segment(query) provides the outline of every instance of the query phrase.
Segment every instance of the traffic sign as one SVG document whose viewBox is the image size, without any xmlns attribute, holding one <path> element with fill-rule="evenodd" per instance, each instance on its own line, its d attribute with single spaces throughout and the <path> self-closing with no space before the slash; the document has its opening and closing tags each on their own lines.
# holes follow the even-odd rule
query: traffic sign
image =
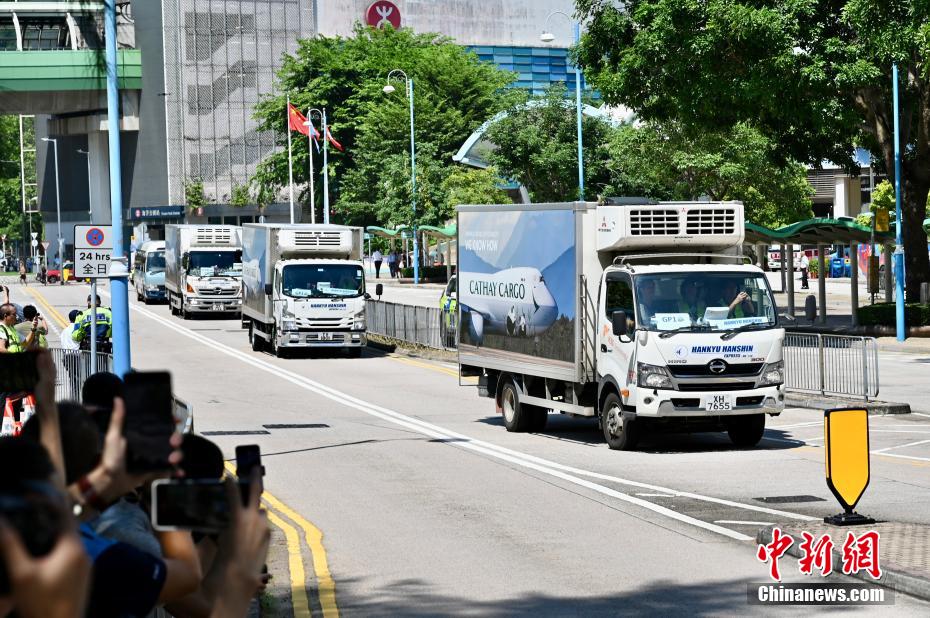
<svg viewBox="0 0 930 618">
<path fill-rule="evenodd" d="M 875 523 L 872 519 L 854 512 L 854 508 L 867 488 L 870 478 L 870 466 L 868 424 L 868 412 L 864 409 L 836 409 L 825 411 L 824 424 L 826 476 L 828 487 L 844 509 L 843 513 L 825 518 L 825 522 L 837 525 L 851 525 L 867 523 Z"/>
<path fill-rule="evenodd" d="M 37 240 L 33 239 L 31 242 L 31 246 L 34 248 L 38 246 L 38 244 L 39 244 Z"/>
<path fill-rule="evenodd" d="M 87 278 L 108 277 L 111 260 L 112 242 L 112 225 L 75 225 L 74 231 L 75 245 L 75 260 L 74 271 L 76 276 L 80 278 Z"/>
<path fill-rule="evenodd" d="M 39 232 L 32 232 L 30 233 L 33 240 L 37 239 L 38 233 Z"/>
<path fill-rule="evenodd" d="M 43 241 L 41 244 L 44 250 L 47 251 L 47 250 L 51 244 L 49 241 Z"/>
</svg>

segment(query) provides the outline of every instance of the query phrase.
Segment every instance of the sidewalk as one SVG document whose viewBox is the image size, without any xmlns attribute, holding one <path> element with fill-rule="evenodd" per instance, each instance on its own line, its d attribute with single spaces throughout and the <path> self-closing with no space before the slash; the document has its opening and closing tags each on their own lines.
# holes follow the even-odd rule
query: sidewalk
<svg viewBox="0 0 930 618">
<path fill-rule="evenodd" d="M 816 538 L 828 533 L 834 542 L 833 559 L 834 573 L 841 573 L 843 563 L 842 548 L 848 532 L 858 535 L 868 531 L 877 531 L 880 536 L 878 555 L 879 564 L 883 572 L 882 577 L 876 581 L 869 574 L 862 572 L 850 576 L 874 584 L 926 600 L 930 599 L 930 525 L 895 522 L 881 522 L 871 525 L 844 527 L 833 526 L 817 521 L 799 525 L 795 522 L 777 526 L 785 533 L 793 537 L 795 541 L 786 552 L 791 556 L 799 558 L 803 555 L 799 547 L 803 539 L 801 532 L 808 532 Z M 756 540 L 761 544 L 771 543 L 773 526 L 759 529 Z"/>
<path fill-rule="evenodd" d="M 382 278 L 375 278 L 373 274 L 368 274 L 366 278 L 366 290 L 376 299 L 375 291 L 377 283 L 383 284 L 384 289 L 381 297 L 383 301 L 416 306 L 439 307 L 441 296 L 447 284 L 441 283 L 422 283 L 416 286 L 409 280 L 403 280 L 391 279 L 382 269 Z"/>
</svg>

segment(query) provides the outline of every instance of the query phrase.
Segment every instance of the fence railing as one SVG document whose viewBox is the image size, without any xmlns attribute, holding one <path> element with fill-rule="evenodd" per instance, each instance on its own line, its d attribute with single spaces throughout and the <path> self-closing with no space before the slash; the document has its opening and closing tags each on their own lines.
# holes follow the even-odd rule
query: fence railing
<svg viewBox="0 0 930 618">
<path fill-rule="evenodd" d="M 366 314 L 368 329 L 370 333 L 427 347 L 438 349 L 456 348 L 456 317 L 452 314 L 452 319 L 437 307 L 414 306 L 375 300 L 368 300 Z"/>
<path fill-rule="evenodd" d="M 835 335 L 811 333 L 787 333 L 784 342 L 784 354 L 786 387 L 791 390 L 829 395 L 844 395 L 866 399 L 877 397 L 879 390 L 879 374 L 877 345 L 874 338 L 868 337 Z"/>
<path fill-rule="evenodd" d="M 87 351 L 52 348 L 50 349 L 56 368 L 56 401 L 66 400 L 81 401 L 81 390 L 85 381 L 91 374 L 91 353 Z M 112 372 L 112 355 L 103 353 L 97 353 L 96 372 Z"/>
</svg>

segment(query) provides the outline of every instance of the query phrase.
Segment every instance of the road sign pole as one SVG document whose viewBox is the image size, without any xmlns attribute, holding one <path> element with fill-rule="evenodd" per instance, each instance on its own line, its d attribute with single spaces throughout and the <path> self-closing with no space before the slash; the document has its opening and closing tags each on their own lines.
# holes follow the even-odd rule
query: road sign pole
<svg viewBox="0 0 930 618">
<path fill-rule="evenodd" d="M 110 285 L 112 320 L 113 372 L 122 377 L 129 371 L 131 362 L 130 353 L 128 306 L 128 271 L 123 246 L 123 222 L 120 139 L 120 120 L 117 59 L 116 0 L 104 0 L 104 11 L 107 81 L 107 105 L 111 211 L 113 231 L 112 259 Z"/>
<path fill-rule="evenodd" d="M 94 375 L 97 371 L 97 339 L 96 335 L 97 331 L 97 278 L 91 278 L 91 308 L 92 306 L 91 323 L 90 362 L 90 375 Z"/>
</svg>

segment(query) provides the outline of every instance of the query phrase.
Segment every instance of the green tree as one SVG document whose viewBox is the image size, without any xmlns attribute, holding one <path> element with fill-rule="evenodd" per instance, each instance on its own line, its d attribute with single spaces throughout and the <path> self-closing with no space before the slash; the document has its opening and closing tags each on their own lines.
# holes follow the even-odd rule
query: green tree
<svg viewBox="0 0 930 618">
<path fill-rule="evenodd" d="M 451 213 L 458 204 L 495 204 L 510 203 L 511 201 L 506 191 L 500 188 L 502 181 L 494 168 L 480 169 L 461 167 L 452 169 L 443 181 L 443 190 L 446 200 L 446 207 Z"/>
<path fill-rule="evenodd" d="M 187 205 L 190 210 L 196 210 L 203 207 L 206 201 L 203 182 L 198 178 L 187 181 L 184 186 L 185 192 L 185 200 Z"/>
<path fill-rule="evenodd" d="M 565 86 L 553 86 L 541 97 L 523 97 L 513 101 L 507 110 L 507 115 L 490 126 L 486 135 L 497 147 L 489 152 L 489 158 L 501 175 L 525 185 L 533 202 L 568 201 L 578 198 L 576 110 L 574 99 L 566 98 Z M 611 125 L 606 119 L 584 116 L 582 122 L 586 198 L 590 199 L 603 191 L 609 180 L 605 166 L 607 154 L 604 146 L 611 132 Z"/>
<path fill-rule="evenodd" d="M 775 163 L 773 159 L 774 146 L 757 130 L 745 123 L 738 123 L 731 130 L 711 133 L 689 134 L 678 122 L 623 125 L 614 132 L 607 147 L 609 155 L 606 166 L 612 182 L 606 192 L 610 195 L 643 195 L 659 199 L 689 200 L 707 197 L 713 200 L 741 200 L 745 206 L 747 221 L 773 227 L 812 217 L 810 197 L 815 193 L 807 180 L 805 167 L 795 162 Z"/>
<path fill-rule="evenodd" d="M 893 170 L 894 153 L 891 66 L 896 62 L 901 71 L 902 137 L 904 188 L 903 221 L 908 297 L 917 297 L 921 281 L 930 280 L 927 239 L 922 227 L 930 184 L 930 3 L 902 0 L 806 0 L 798 2 L 775 0 L 742 0 L 697 2 L 693 0 L 576 0 L 577 14 L 588 26 L 576 54 L 587 77 L 609 103 L 628 105 L 644 120 L 677 120 L 690 127 L 713 131 L 726 130 L 740 122 L 751 122 L 773 141 L 781 158 L 816 165 L 826 159 L 856 170 L 852 145 L 867 147 L 888 170 Z"/>
<path fill-rule="evenodd" d="M 255 202 L 253 202 L 248 185 L 235 185 L 232 190 L 230 201 L 230 205 L 237 207 L 245 207 Z"/>
<path fill-rule="evenodd" d="M 18 116 L 13 115 L 0 116 L 0 234 L 7 236 L 7 249 L 12 253 L 14 242 L 24 240 L 24 219 L 21 189 Z M 41 214 L 35 213 L 30 215 L 32 219 L 32 230 L 39 232 L 41 240 L 43 228 Z M 25 163 L 28 177 L 34 177 L 34 153 L 27 153 Z M 24 139 L 35 141 L 31 129 L 31 125 L 27 125 Z M 28 245 L 21 245 L 25 254 L 29 254 Z M 30 195 L 27 191 L 27 200 L 34 196 L 34 192 Z"/>
<path fill-rule="evenodd" d="M 414 80 L 415 126 L 418 178 L 423 177 L 424 213 L 432 213 L 432 203 L 445 201 L 431 192 L 440 190 L 442 177 L 435 177 L 433 167 L 449 168 L 452 156 L 474 129 L 506 104 L 505 88 L 514 76 L 482 61 L 449 39 L 433 34 L 417 34 L 407 29 L 377 30 L 358 26 L 351 37 L 316 38 L 301 40 L 296 54 L 285 57 L 279 76 L 279 94 L 264 98 L 255 111 L 262 129 L 276 131 L 279 144 L 286 144 L 285 121 L 286 95 L 304 114 L 310 108 L 326 109 L 332 133 L 346 149 L 342 153 L 330 147 L 330 190 L 335 212 L 345 221 L 363 225 L 393 222 L 409 223 L 410 203 L 399 200 L 402 185 L 409 184 L 410 126 L 408 100 L 403 82 L 392 82 L 397 91 L 388 95 L 383 92 L 389 70 L 401 69 Z M 309 164 L 308 139 L 294 132 L 293 141 L 295 183 L 303 184 L 301 200 L 308 201 Z M 287 153 L 285 149 L 262 161 L 258 176 L 277 187 L 287 185 Z M 322 202 L 321 157 L 315 152 L 317 200 Z"/>
</svg>

